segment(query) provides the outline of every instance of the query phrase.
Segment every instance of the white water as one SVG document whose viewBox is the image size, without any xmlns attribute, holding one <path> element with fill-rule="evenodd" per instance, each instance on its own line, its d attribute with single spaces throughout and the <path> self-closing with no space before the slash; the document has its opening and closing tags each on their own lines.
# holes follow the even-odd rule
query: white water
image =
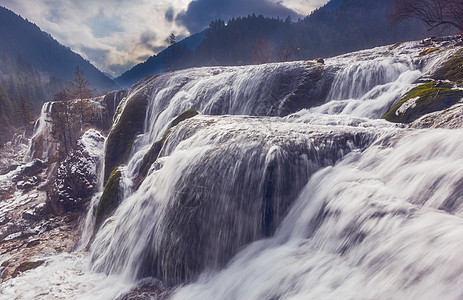
<svg viewBox="0 0 463 300">
<path fill-rule="evenodd" d="M 387 147 L 381 146 L 371 147 L 362 153 L 352 153 L 335 166 L 324 169 L 314 175 L 304 189 L 277 233 L 272 239 L 256 242 L 240 252 L 226 269 L 216 274 L 206 274 L 195 284 L 179 289 L 173 299 L 336 299 L 342 297 L 368 299 L 458 299 L 462 297 L 463 247 L 461 237 L 463 233 L 462 206 L 463 158 L 459 150 L 463 145 L 463 131 L 427 131 L 410 132 Z"/>
<path fill-rule="evenodd" d="M 51 138 L 51 124 L 47 121 L 53 105 L 53 102 L 47 102 L 42 105 L 41 113 L 39 118 L 34 125 L 33 133 L 29 147 L 29 149 L 24 158 L 27 162 L 28 161 L 32 160 L 34 155 L 37 148 L 42 149 L 40 157 L 35 158 L 45 159 L 53 155 L 53 149 L 54 145 L 50 142 Z M 38 137 L 41 136 L 41 138 Z"/>
<path fill-rule="evenodd" d="M 463 232 L 462 207 L 463 159 L 461 153 L 463 134 L 462 130 L 410 130 L 377 119 L 439 61 L 446 53 L 421 60 L 412 42 L 391 50 L 384 47 L 326 60 L 322 79 L 315 83 L 310 95 L 323 95 L 318 88 L 331 80 L 333 84 L 324 104 L 313 107 L 313 99 L 308 100 L 305 110 L 288 111 L 287 103 L 307 72 L 317 72 L 321 66 L 301 62 L 244 67 L 191 69 L 153 78 L 135 88 L 131 95 L 141 91 L 151 95 L 143 134 L 138 137 L 124 173 L 125 199 L 119 208 L 100 230 L 92 245 L 90 271 L 83 267 L 80 275 L 71 272 L 63 287 L 75 286 L 54 297 L 81 299 L 93 295 L 95 299 L 112 299 L 134 285 L 141 276 L 156 276 L 171 285 L 191 283 L 176 289 L 173 299 L 335 299 L 339 298 L 366 299 L 440 298 L 457 299 L 463 296 L 462 279 L 463 265 L 461 236 Z M 199 116 L 183 122 L 173 129 L 158 160 L 138 190 L 132 194 L 131 181 L 145 153 L 162 135 L 174 117 L 192 107 L 204 114 L 274 116 L 292 114 L 285 117 L 217 117 Z M 0 289 L 6 295 L 19 295 L 20 286 L 27 282 L 34 291 L 33 271 L 10 281 L 9 285 Z M 74 266 L 52 257 L 48 264 L 36 270 L 42 272 L 54 272 L 52 268 L 75 270 Z M 36 281 L 42 285 L 56 286 L 51 281 Z M 85 291 L 78 284 L 90 284 Z M 89 258 L 84 255 L 79 260 L 85 263 Z"/>
</svg>

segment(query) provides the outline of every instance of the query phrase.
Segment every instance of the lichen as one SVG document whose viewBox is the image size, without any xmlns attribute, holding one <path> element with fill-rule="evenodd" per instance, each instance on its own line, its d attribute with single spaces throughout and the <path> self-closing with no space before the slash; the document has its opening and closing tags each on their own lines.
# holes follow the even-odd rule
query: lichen
<svg viewBox="0 0 463 300">
<path fill-rule="evenodd" d="M 106 182 L 111 171 L 116 167 L 126 162 L 130 154 L 134 142 L 137 135 L 142 132 L 144 124 L 146 108 L 148 103 L 147 97 L 145 96 L 143 92 L 140 92 L 132 97 L 126 105 L 117 123 L 111 131 L 108 137 L 106 147 L 104 182 Z"/>
<path fill-rule="evenodd" d="M 382 117 L 386 120 L 397 123 L 409 123 L 428 113 L 445 109 L 457 103 L 461 99 L 463 98 L 463 91 L 458 89 L 453 89 L 452 84 L 440 82 L 429 82 L 416 87 L 410 91 L 387 113 Z M 410 106 L 406 109 L 401 108 L 408 100 L 413 100 L 414 102 L 412 106 Z"/>
<path fill-rule="evenodd" d="M 119 204 L 120 203 L 119 188 L 121 175 L 121 171 L 116 167 L 111 173 L 106 184 L 102 195 L 99 202 L 96 212 L 96 218 L 94 230 L 97 231 L 105 219 L 112 214 Z"/>
</svg>

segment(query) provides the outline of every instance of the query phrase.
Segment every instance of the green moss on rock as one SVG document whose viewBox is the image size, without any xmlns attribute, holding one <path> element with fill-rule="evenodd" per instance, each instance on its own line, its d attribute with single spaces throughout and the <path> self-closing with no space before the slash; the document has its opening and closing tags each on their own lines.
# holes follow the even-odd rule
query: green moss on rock
<svg viewBox="0 0 463 300">
<path fill-rule="evenodd" d="M 96 213 L 95 232 L 99 228 L 106 218 L 112 214 L 120 203 L 119 188 L 120 184 L 121 172 L 116 167 L 111 173 L 106 184 L 102 195 L 99 202 Z"/>
<path fill-rule="evenodd" d="M 387 113 L 382 117 L 385 119 L 392 122 L 401 123 L 409 123 L 428 113 L 445 109 L 453 105 L 463 98 L 463 90 L 452 89 L 452 84 L 439 82 L 440 83 L 433 82 L 429 82 L 416 87 L 409 92 Z"/>
<path fill-rule="evenodd" d="M 440 80 L 448 80 L 453 81 L 457 83 L 463 83 L 463 48 L 451 56 L 448 61 L 443 64 L 436 72 L 434 75 L 434 78 Z"/>
<path fill-rule="evenodd" d="M 129 100 L 121 114 L 120 118 L 118 122 L 110 133 L 107 140 L 106 146 L 104 182 L 106 182 L 109 176 L 109 173 L 116 167 L 126 162 L 128 158 L 133 145 L 133 143 L 137 135 L 142 132 L 144 124 L 146 109 L 148 103 L 148 99 L 143 92 L 139 92 Z"/>
</svg>

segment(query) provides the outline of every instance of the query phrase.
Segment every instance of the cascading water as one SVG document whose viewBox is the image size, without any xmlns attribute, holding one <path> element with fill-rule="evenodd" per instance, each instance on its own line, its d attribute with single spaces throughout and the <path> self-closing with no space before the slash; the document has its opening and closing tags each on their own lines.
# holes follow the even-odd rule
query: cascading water
<svg viewBox="0 0 463 300">
<path fill-rule="evenodd" d="M 416 132 L 407 131 L 387 142 L 372 146 L 363 152 L 352 152 L 335 166 L 326 168 L 315 174 L 304 188 L 291 210 L 273 238 L 253 243 L 238 254 L 226 269 L 210 277 L 205 275 L 196 283 L 179 289 L 173 299 L 334 299 L 347 297 L 357 299 L 459 299 L 463 296 L 462 279 L 463 266 L 461 233 L 463 232 L 462 209 L 463 158 L 459 150 L 463 144 L 463 131 L 423 130 Z"/>
<path fill-rule="evenodd" d="M 463 262 L 461 253 L 463 160 L 460 154 L 463 143 L 462 130 L 409 129 L 378 119 L 424 76 L 454 50 L 423 58 L 417 57 L 416 43 L 407 43 L 397 47 L 382 47 L 326 60 L 326 65 L 301 62 L 242 67 L 200 68 L 170 73 L 147 79 L 135 86 L 116 112 L 116 123 L 121 122 L 123 109 L 130 106 L 130 100 L 143 94 L 148 98 L 143 132 L 135 138 L 127 164 L 119 169 L 123 172 L 123 200 L 117 210 L 101 226 L 92 243 L 90 258 L 92 272 L 86 271 L 85 278 L 102 278 L 100 272 L 108 274 L 106 281 L 90 284 L 86 293 L 82 292 L 82 278 L 77 280 L 79 288 L 67 294 L 68 298 L 115 298 L 145 277 L 155 277 L 174 290 L 172 299 L 302 299 L 363 298 L 367 299 L 442 298 L 458 299 L 463 296 L 462 282 Z M 136 184 L 145 153 L 165 136 L 159 155 L 140 185 Z M 192 107 L 203 114 L 184 121 L 165 133 L 173 118 Z M 21 284 L 26 275 L 10 280 L 10 286 L 0 290 L 7 295 L 15 295 L 14 286 Z M 107 294 L 109 281 L 121 283 L 120 289 Z M 43 272 L 47 265 L 32 271 Z"/>
<path fill-rule="evenodd" d="M 54 145 L 50 141 L 51 124 L 47 121 L 49 117 L 48 115 L 51 111 L 53 107 L 53 102 L 47 102 L 42 105 L 41 113 L 39 119 L 35 122 L 33 131 L 33 135 L 31 139 L 31 143 L 28 151 L 25 156 L 25 159 L 30 160 L 36 158 L 45 159 L 52 155 Z"/>
</svg>

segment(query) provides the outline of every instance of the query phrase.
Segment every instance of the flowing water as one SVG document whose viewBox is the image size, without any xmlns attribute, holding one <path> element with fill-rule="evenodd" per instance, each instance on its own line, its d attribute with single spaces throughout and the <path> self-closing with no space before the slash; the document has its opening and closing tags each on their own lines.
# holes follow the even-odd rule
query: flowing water
<svg viewBox="0 0 463 300">
<path fill-rule="evenodd" d="M 424 76 L 449 55 L 452 50 L 424 58 L 417 57 L 417 43 L 408 43 L 395 48 L 382 47 L 325 60 L 327 65 L 299 62 L 240 67 L 190 69 L 148 79 L 134 87 L 120 109 L 137 93 L 142 92 L 149 96 L 144 132 L 137 137 L 128 163 L 123 168 L 123 200 L 117 211 L 102 226 L 92 243 L 90 254 L 82 252 L 51 257 L 47 264 L 8 282 L 0 290 L 5 296 L 19 297 L 22 284 L 37 292 L 24 295 L 24 299 L 40 298 L 113 299 L 126 292 L 143 278 L 157 278 L 172 291 L 172 299 L 415 299 L 463 298 L 463 187 L 463 130 L 411 129 L 378 119 Z M 138 189 L 133 182 L 145 154 L 156 141 L 160 140 L 173 118 L 191 107 L 202 113 L 172 128 L 157 160 Z M 39 274 L 48 272 L 63 279 L 57 290 L 55 277 L 36 279 Z M 92 231 L 92 211 L 84 224 Z M 83 238 L 85 245 L 91 239 L 88 232 Z M 34 289 L 34 279 L 43 286 Z"/>
</svg>

